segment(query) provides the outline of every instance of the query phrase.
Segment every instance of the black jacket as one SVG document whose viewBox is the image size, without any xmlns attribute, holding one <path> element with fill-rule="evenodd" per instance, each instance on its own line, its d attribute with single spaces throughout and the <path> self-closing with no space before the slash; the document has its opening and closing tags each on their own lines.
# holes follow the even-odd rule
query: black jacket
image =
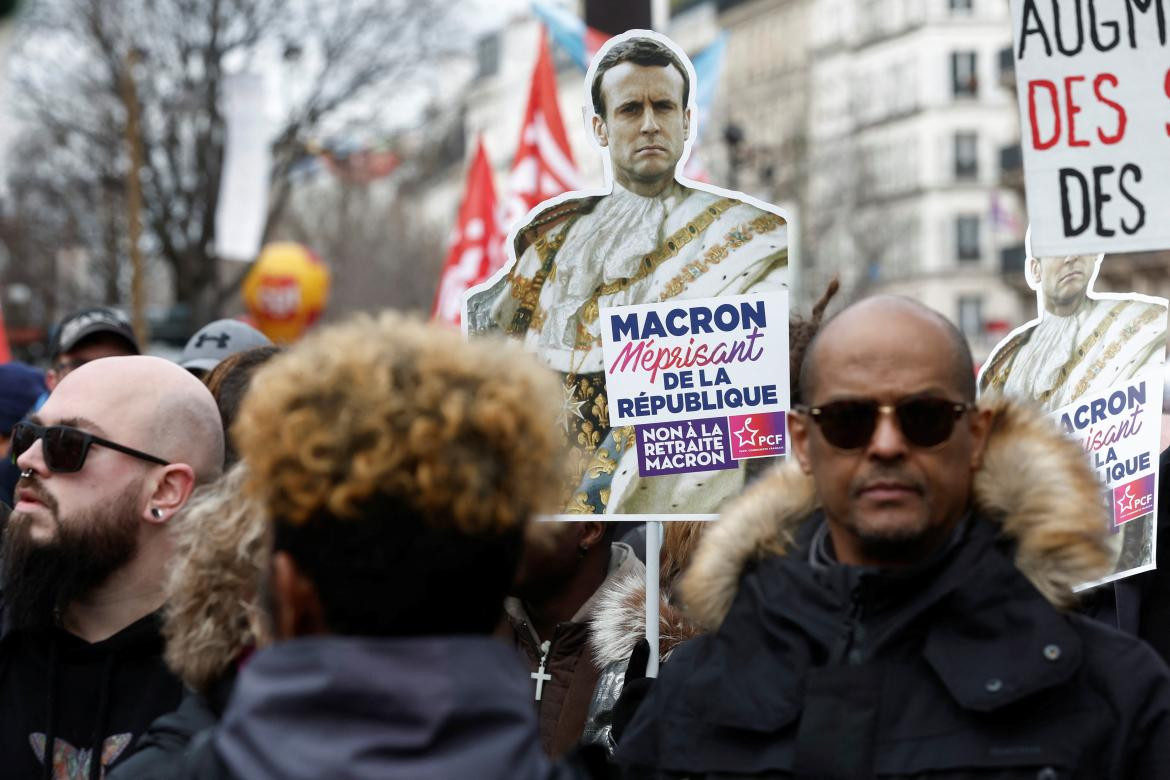
<svg viewBox="0 0 1170 780">
<path fill-rule="evenodd" d="M 186 690 L 179 708 L 156 719 L 135 743 L 132 754 L 108 776 L 108 780 L 168 780 L 173 777 L 177 767 L 184 759 L 193 740 L 200 732 L 213 728 L 218 722 L 226 706 L 235 678 L 234 670 L 218 680 L 204 694 Z"/>
<path fill-rule="evenodd" d="M 1156 527 L 1156 554 L 1157 568 L 1096 588 L 1088 594 L 1082 607 L 1084 613 L 1146 641 L 1165 661 L 1170 664 L 1170 613 L 1166 610 L 1170 600 L 1170 449 L 1166 449 L 1160 455 Z"/>
<path fill-rule="evenodd" d="M 181 682 L 165 667 L 162 657 L 163 645 L 157 613 L 142 618 L 106 640 L 91 644 L 59 628 L 37 632 L 11 631 L 0 642 L 0 778 L 26 780 L 30 778 L 96 778 L 128 756 L 132 744 L 155 718 L 178 707 L 182 691 Z M 41 762 L 47 744 L 52 743 L 56 769 Z M 95 754 L 100 756 L 98 763 L 90 760 Z"/>
<path fill-rule="evenodd" d="M 857 778 L 1151 780 L 1170 777 L 1170 672 L 1145 644 L 1082 616 L 1060 611 L 1049 602 L 1101 565 L 1086 565 L 1100 552 L 1103 521 L 1091 482 L 1082 482 L 1080 449 L 1030 438 L 1037 429 L 1002 415 L 976 491 L 980 514 L 967 520 L 947 548 L 912 572 L 892 574 L 827 564 L 815 542 L 823 525 L 808 481 L 793 468 L 782 469 L 750 490 L 705 538 L 681 587 L 692 612 L 717 630 L 677 648 L 619 743 L 616 757 L 630 777 L 853 779 Z"/>
</svg>

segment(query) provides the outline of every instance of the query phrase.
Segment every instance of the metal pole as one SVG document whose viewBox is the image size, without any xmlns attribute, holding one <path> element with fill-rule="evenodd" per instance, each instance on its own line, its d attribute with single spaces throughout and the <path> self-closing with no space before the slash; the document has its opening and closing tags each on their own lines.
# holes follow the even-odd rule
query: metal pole
<svg viewBox="0 0 1170 780">
<path fill-rule="evenodd" d="M 142 199 L 140 174 L 142 163 L 142 153 L 139 104 L 132 72 L 138 61 L 138 53 L 132 49 L 126 54 L 122 80 L 121 95 L 127 115 L 126 126 L 126 138 L 129 160 L 127 175 L 127 222 L 129 251 L 132 267 L 131 301 L 132 305 L 132 325 L 135 337 L 141 347 L 145 350 L 149 335 L 145 312 L 144 269 L 140 246 L 141 228 L 140 216 Z"/>
<path fill-rule="evenodd" d="M 647 663 L 646 676 L 652 678 L 657 677 L 659 668 L 659 616 L 660 584 L 660 554 L 663 531 L 662 522 L 649 520 L 646 524 L 646 585 L 645 589 L 646 637 L 649 644 L 649 655 Z"/>
<path fill-rule="evenodd" d="M 651 20 L 652 29 L 656 32 L 665 33 L 670 19 L 670 0 L 650 0 Z"/>
</svg>

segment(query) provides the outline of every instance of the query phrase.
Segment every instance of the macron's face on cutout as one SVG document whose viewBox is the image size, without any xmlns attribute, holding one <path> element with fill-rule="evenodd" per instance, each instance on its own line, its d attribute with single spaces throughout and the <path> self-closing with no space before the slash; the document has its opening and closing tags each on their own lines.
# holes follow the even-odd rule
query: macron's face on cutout
<svg viewBox="0 0 1170 780">
<path fill-rule="evenodd" d="M 606 117 L 594 117 L 593 126 L 599 144 L 609 149 L 615 180 L 624 187 L 640 194 L 655 194 L 673 177 L 689 131 L 690 111 L 682 103 L 684 80 L 673 65 L 645 66 L 626 61 L 605 72 L 600 83 Z"/>
<path fill-rule="evenodd" d="M 1066 255 L 1035 258 L 1031 260 L 1033 277 L 1038 280 L 1040 288 L 1046 301 L 1058 305 L 1065 305 L 1086 297 L 1096 255 Z"/>
</svg>

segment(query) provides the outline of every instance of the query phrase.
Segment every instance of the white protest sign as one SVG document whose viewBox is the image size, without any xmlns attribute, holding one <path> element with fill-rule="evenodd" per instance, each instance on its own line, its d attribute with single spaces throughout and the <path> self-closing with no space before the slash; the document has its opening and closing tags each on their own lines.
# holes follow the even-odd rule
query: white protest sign
<svg viewBox="0 0 1170 780">
<path fill-rule="evenodd" d="M 715 391 L 705 396 L 741 395 L 737 402 L 699 401 L 702 414 L 676 417 L 676 423 L 695 422 L 696 438 L 681 451 L 668 441 L 657 442 L 649 471 L 640 459 L 636 436 L 652 419 L 633 397 L 610 385 L 603 345 L 603 309 L 657 305 L 687 309 L 698 301 L 786 289 L 792 278 L 788 236 L 797 234 L 784 211 L 747 195 L 688 179 L 683 172 L 699 126 L 694 99 L 699 89 L 694 68 L 681 48 L 657 32 L 632 30 L 607 41 L 592 62 L 581 92 L 586 131 L 602 161 L 603 187 L 564 193 L 540 204 L 509 230 L 507 263 L 490 279 L 466 292 L 463 321 L 468 334 L 499 333 L 518 340 L 558 375 L 568 462 L 562 520 L 586 516 L 606 519 L 709 518 L 744 488 L 750 472 L 744 458 L 769 456 L 783 430 L 760 429 L 760 414 L 781 416 L 787 402 L 787 358 L 776 355 L 769 399 L 752 390 L 754 404 L 744 404 L 742 387 L 728 389 L 718 372 L 677 376 L 700 366 L 659 368 L 658 372 L 696 385 L 679 391 Z M 658 123 L 660 142 L 647 149 L 641 132 L 617 132 L 629 119 L 594 110 L 593 89 L 607 95 L 610 65 L 634 48 L 659 50 L 673 64 L 647 68 L 645 74 L 660 90 L 679 95 Z M 706 473 L 689 474 L 687 467 L 708 459 L 739 464 Z M 638 173 L 635 181 L 626 162 L 635 156 Z M 688 433 L 677 429 L 661 433 L 668 439 Z M 774 331 L 787 352 L 786 331 Z M 728 369 L 730 383 L 748 384 Z M 737 456 L 728 449 L 740 442 L 744 445 Z M 716 430 L 702 421 L 717 417 Z M 641 111 L 655 108 L 643 101 Z"/>
<path fill-rule="evenodd" d="M 1037 317 L 1013 331 L 995 347 L 981 368 L 978 380 L 981 395 L 1000 394 L 1032 403 L 1049 412 L 1068 434 L 1082 443 L 1105 488 L 1113 519 L 1111 528 L 1115 558 L 1112 572 L 1104 579 L 1082 586 L 1090 587 L 1154 567 L 1155 511 L 1163 371 L 1167 333 L 1167 300 L 1138 293 L 1096 293 L 1093 288 L 1105 257 L 1079 254 L 1041 256 L 1029 250 L 1025 276 L 1037 295 Z M 1033 224 L 1026 244 L 1031 249 L 1036 233 Z"/>
<path fill-rule="evenodd" d="M 789 254 L 789 237 L 798 234 L 783 210 L 749 196 L 688 178 L 683 172 L 698 134 L 699 120 L 695 97 L 703 88 L 685 51 L 660 33 L 633 29 L 610 39 L 594 56 L 582 86 L 582 114 L 587 134 L 601 158 L 604 187 L 564 193 L 542 203 L 510 227 L 506 248 L 508 260 L 493 277 L 466 291 L 462 321 L 468 334 L 499 333 L 519 340 L 559 376 L 568 463 L 564 512 L 556 520 L 647 521 L 646 593 L 658 593 L 659 521 L 713 520 L 723 503 L 742 491 L 748 476 L 747 464 L 699 475 L 671 469 L 677 453 L 664 454 L 668 467 L 647 476 L 636 448 L 634 429 L 647 426 L 616 423 L 603 350 L 602 310 L 665 301 L 696 303 L 700 300 L 782 288 L 798 278 Z M 606 71 L 618 62 L 609 53 L 636 44 L 642 50 L 660 48 L 672 64 L 643 68 L 651 93 L 679 90 L 671 106 L 646 99 L 645 107 L 656 115 L 655 144 L 646 149 L 645 133 L 619 129 L 637 122 L 633 112 L 621 119 L 613 111 Z M 761 429 L 754 410 L 739 420 L 723 415 L 723 425 L 736 424 L 722 438 L 744 444 L 735 459 L 766 456 L 775 448 L 773 431 Z M 782 309 L 767 316 L 783 320 L 782 353 L 773 356 L 777 400 L 768 402 L 778 417 L 783 441 L 783 410 L 788 404 L 787 298 Z M 656 674 L 658 647 L 658 599 L 646 599 L 646 636 L 650 646 L 647 675 Z M 593 89 L 611 108 L 594 113 Z M 638 175 L 632 180 L 628 161 L 635 157 Z"/>
<path fill-rule="evenodd" d="M 788 359 L 788 294 L 787 290 L 601 309 L 602 335 L 611 425 L 636 425 L 639 473 L 646 476 L 735 468 L 738 460 L 785 454 L 785 413 L 789 406 Z"/>
<path fill-rule="evenodd" d="M 1106 502 L 1110 510 L 1112 542 L 1115 558 L 1113 571 L 1100 581 L 1083 585 L 1088 587 L 1155 568 L 1156 519 L 1158 487 L 1158 459 L 1163 385 L 1160 370 L 1146 370 L 1137 377 L 1113 388 L 1084 398 L 1052 413 L 1063 430 L 1082 444 L 1105 489 Z"/>
<path fill-rule="evenodd" d="M 1033 250 L 1036 255 L 1154 250 L 1170 247 L 1170 51 L 1167 47 L 1168 30 L 1164 0 L 1011 0 L 1015 65 L 1022 130 L 1021 137 Z"/>
<path fill-rule="evenodd" d="M 225 76 L 223 87 L 223 107 L 226 129 L 224 156 L 216 214 L 216 255 L 221 258 L 236 261 L 253 261 L 259 253 L 267 216 L 271 159 L 270 137 L 272 130 L 264 112 L 265 84 L 262 76 L 250 72 Z"/>
<path fill-rule="evenodd" d="M 693 419 L 704 416 L 787 410 L 789 393 L 785 368 L 788 361 L 788 298 L 786 289 L 760 293 L 602 309 L 602 336 L 612 425 L 657 423 Z"/>
</svg>

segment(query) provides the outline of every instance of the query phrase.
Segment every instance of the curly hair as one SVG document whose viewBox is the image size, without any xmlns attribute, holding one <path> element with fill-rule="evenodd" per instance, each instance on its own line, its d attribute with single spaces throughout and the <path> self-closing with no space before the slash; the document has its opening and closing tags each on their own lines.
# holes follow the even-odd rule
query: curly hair
<svg viewBox="0 0 1170 780">
<path fill-rule="evenodd" d="M 265 645 L 271 639 L 267 619 L 260 605 L 260 588 L 267 566 L 270 543 L 269 524 L 261 506 L 241 494 L 247 467 L 238 463 L 219 480 L 199 489 L 171 523 L 175 554 L 166 587 L 167 603 L 164 613 L 163 633 L 166 639 L 165 659 L 169 667 L 192 689 L 204 693 L 248 649 Z"/>
<path fill-rule="evenodd" d="M 316 586 L 332 630 L 351 634 L 432 633 L 493 627 L 515 567 L 525 526 L 534 514 L 555 509 L 564 466 L 556 430 L 559 388 L 552 374 L 516 345 L 483 339 L 469 345 L 459 333 L 387 311 L 376 317 L 364 315 L 318 332 L 262 367 L 254 377 L 232 432 L 251 474 L 245 489 L 261 501 L 276 523 L 275 546 L 290 553 Z"/>
</svg>

